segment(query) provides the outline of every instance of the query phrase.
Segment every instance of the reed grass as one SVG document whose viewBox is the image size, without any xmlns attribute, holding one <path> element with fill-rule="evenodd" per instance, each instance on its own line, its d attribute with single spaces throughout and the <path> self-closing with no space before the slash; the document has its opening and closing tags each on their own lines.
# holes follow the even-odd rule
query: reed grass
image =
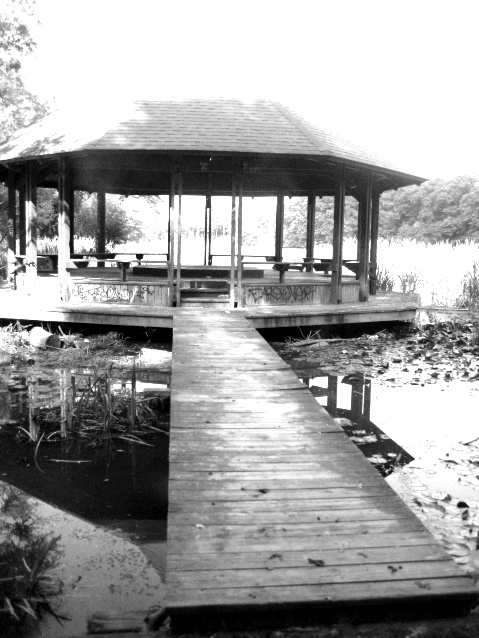
<svg viewBox="0 0 479 638">
<path fill-rule="evenodd" d="M 2 526 L 0 530 L 0 631 L 8 632 L 9 628 L 19 626 L 28 618 L 33 621 L 37 620 L 46 612 L 61 620 L 52 607 L 51 599 L 61 592 L 62 583 L 55 575 L 54 571 L 58 564 L 60 557 L 59 543 L 60 537 L 51 537 L 40 532 L 34 525 L 28 500 L 15 489 L 7 485 L 0 487 L 0 515 L 2 519 Z"/>
</svg>

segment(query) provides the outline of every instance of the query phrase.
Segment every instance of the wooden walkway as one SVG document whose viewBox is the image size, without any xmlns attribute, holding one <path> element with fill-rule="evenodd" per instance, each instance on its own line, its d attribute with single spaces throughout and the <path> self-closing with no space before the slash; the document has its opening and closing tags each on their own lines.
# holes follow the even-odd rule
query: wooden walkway
<svg viewBox="0 0 479 638">
<path fill-rule="evenodd" d="M 349 609 L 361 606 L 440 605 L 468 606 L 477 597 L 478 589 L 436 542 L 422 524 L 291 371 L 243 316 L 229 312 L 182 311 L 174 315 L 168 534 L 167 549 L 167 605 L 175 626 L 235 614 L 267 616 L 268 612 Z"/>
</svg>

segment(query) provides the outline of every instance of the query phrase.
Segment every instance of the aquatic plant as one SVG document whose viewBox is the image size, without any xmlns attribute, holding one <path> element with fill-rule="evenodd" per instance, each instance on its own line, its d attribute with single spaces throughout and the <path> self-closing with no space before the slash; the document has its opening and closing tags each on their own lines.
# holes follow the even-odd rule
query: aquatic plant
<svg viewBox="0 0 479 638">
<path fill-rule="evenodd" d="M 392 292 L 394 288 L 394 278 L 386 267 L 380 264 L 377 269 L 377 275 L 376 273 L 377 281 L 377 290 L 389 292 Z"/>
<path fill-rule="evenodd" d="M 456 302 L 459 307 L 477 311 L 479 310 L 479 266 L 475 261 L 472 265 L 472 270 L 465 274 L 462 281 L 462 290 Z"/>
<path fill-rule="evenodd" d="M 60 619 L 51 605 L 51 598 L 61 593 L 62 583 L 54 574 L 54 570 L 58 563 L 60 555 L 59 546 L 59 537 L 48 536 L 38 531 L 33 522 L 28 501 L 22 494 L 13 488 L 1 485 L 0 493 L 0 630 L 7 631 L 12 625 L 17 626 L 27 619 L 38 620 L 44 612 L 49 613 Z"/>
</svg>

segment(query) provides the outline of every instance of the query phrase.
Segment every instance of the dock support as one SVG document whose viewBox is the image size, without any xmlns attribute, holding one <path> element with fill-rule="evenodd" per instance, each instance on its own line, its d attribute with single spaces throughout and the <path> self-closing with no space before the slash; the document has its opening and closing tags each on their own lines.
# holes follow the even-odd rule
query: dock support
<svg viewBox="0 0 479 638">
<path fill-rule="evenodd" d="M 7 279 L 11 287 L 16 288 L 15 282 L 16 276 L 16 261 L 15 257 L 16 251 L 16 240 L 17 236 L 16 217 L 16 201 L 15 176 L 12 170 L 8 170 L 8 243 L 7 252 Z"/>
<path fill-rule="evenodd" d="M 307 218 L 306 251 L 306 259 L 310 260 L 314 259 L 314 251 L 315 229 L 316 200 L 315 193 L 308 195 L 307 208 Z M 313 267 L 311 263 L 306 266 L 306 272 L 313 272 Z"/>
<path fill-rule="evenodd" d="M 342 303 L 342 263 L 343 241 L 344 214 L 345 192 L 345 182 L 344 173 L 341 171 L 336 180 L 334 203 L 334 219 L 333 242 L 333 255 L 331 267 L 331 289 L 330 304 L 338 304 Z"/>
</svg>

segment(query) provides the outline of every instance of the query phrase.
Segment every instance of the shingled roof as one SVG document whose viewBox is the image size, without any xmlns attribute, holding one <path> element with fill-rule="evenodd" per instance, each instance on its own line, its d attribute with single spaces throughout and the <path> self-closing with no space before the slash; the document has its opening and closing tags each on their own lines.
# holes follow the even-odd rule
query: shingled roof
<svg viewBox="0 0 479 638">
<path fill-rule="evenodd" d="M 403 172 L 385 160 L 308 122 L 289 108 L 269 100 L 246 101 L 237 99 L 195 100 L 175 101 L 135 101 L 128 110 L 96 117 L 74 117 L 64 113 L 55 112 L 20 132 L 0 147 L 0 162 L 85 151 L 156 151 L 166 153 L 185 152 L 220 153 L 235 153 L 314 156 L 329 157 L 393 171 Z"/>
</svg>

